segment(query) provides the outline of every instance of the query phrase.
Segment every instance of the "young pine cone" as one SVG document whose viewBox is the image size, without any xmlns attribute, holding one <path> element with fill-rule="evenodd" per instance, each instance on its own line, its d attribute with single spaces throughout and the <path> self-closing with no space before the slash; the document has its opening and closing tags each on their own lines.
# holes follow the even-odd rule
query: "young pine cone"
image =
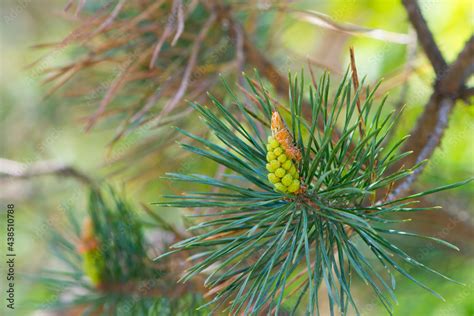
<svg viewBox="0 0 474 316">
<path fill-rule="evenodd" d="M 268 138 L 267 151 L 267 156 L 266 154 L 267 161 L 266 168 L 269 172 L 268 177 L 269 181 L 273 184 L 276 190 L 283 193 L 296 193 L 300 188 L 299 174 L 294 161 L 285 153 L 285 150 L 279 142 L 271 136 Z"/>
<path fill-rule="evenodd" d="M 81 239 L 78 249 L 82 256 L 82 266 L 84 273 L 90 280 L 93 285 L 98 286 L 101 284 L 105 267 L 105 261 L 100 248 L 100 242 L 96 239 L 93 228 L 93 224 L 91 218 L 87 217 L 83 224 L 82 230 Z"/>
</svg>

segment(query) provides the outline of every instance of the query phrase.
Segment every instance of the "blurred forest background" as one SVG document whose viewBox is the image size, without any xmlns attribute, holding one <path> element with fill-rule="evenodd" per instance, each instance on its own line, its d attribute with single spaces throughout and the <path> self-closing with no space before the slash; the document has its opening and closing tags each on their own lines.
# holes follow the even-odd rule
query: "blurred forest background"
<svg viewBox="0 0 474 316">
<path fill-rule="evenodd" d="M 180 107 L 172 111 L 174 93 L 166 94 L 167 90 L 179 91 L 182 77 L 173 78 L 174 71 L 181 75 L 186 63 L 178 58 L 174 64 L 165 65 L 172 80 L 161 83 L 164 93 L 159 97 L 169 101 L 161 103 L 152 98 L 149 114 L 139 113 L 144 103 L 140 98 L 153 96 L 156 86 L 147 86 L 149 78 L 145 75 L 125 88 L 121 86 L 117 89 L 127 93 L 114 99 L 104 112 L 96 112 L 104 96 L 117 79 L 117 73 L 128 67 L 126 54 L 118 55 L 108 54 L 116 61 L 82 71 L 63 86 L 50 70 L 67 65 L 80 59 L 90 47 L 100 50 L 105 38 L 94 38 L 85 48 L 72 41 L 60 46 L 49 46 L 44 44 L 57 43 L 70 36 L 80 23 L 72 10 L 64 12 L 66 1 L 1 0 L 0 74 L 0 157 L 29 165 L 41 161 L 52 161 L 70 166 L 95 179 L 105 179 L 126 196 L 138 210 L 143 210 L 142 203 L 150 207 L 162 194 L 178 192 L 187 187 L 173 187 L 159 178 L 167 171 L 214 173 L 219 172 L 212 163 L 182 155 L 174 144 L 178 139 L 166 120 L 171 118 L 171 125 L 192 126 L 197 117 L 180 99 Z M 289 70 L 299 71 L 310 63 L 317 76 L 328 69 L 336 82 L 349 63 L 348 47 L 355 47 L 359 76 L 367 75 L 367 82 L 371 84 L 383 78 L 380 94 L 389 93 L 390 108 L 399 109 L 401 104 L 407 104 L 397 134 L 404 135 L 410 131 L 431 94 L 434 72 L 426 56 L 417 44 L 415 33 L 410 27 L 405 10 L 398 0 L 377 1 L 365 0 L 337 0 L 333 1 L 260 1 L 250 2 L 230 1 L 237 8 L 235 17 L 241 20 L 247 34 L 251 34 L 251 40 L 284 76 Z M 460 253 L 430 245 L 418 238 L 402 245 L 413 255 L 446 275 L 466 283 L 464 287 L 412 271 L 447 299 L 444 303 L 400 277 L 397 292 L 399 300 L 395 315 L 474 315 L 474 186 L 470 185 L 429 197 L 428 203 L 442 206 L 443 210 L 416 215 L 412 223 L 403 224 L 404 228 L 443 238 L 459 246 Z M 37 274 L 45 266 L 54 267 L 59 264 L 51 258 L 46 235 L 52 227 L 62 228 L 66 220 L 64 210 L 71 209 L 81 218 L 86 215 L 87 187 L 73 176 L 42 176 L 20 179 L 13 177 L 0 177 L 0 200 L 3 205 L 14 201 L 17 209 L 17 271 L 24 276 Z M 461 180 L 474 175 L 474 110 L 473 105 L 458 100 L 442 142 L 414 187 L 421 190 Z M 442 53 L 448 62 L 454 59 L 472 33 L 474 24 L 474 3 L 469 0 L 420 0 L 420 5 Z M 203 45 L 207 61 L 195 72 L 186 98 L 205 102 L 201 96 L 207 89 L 222 97 L 217 76 L 208 75 L 220 72 L 235 80 L 240 70 L 253 71 L 246 63 L 234 65 L 232 57 L 221 63 L 229 53 L 229 40 L 215 31 Z M 17 315 L 35 313 L 32 301 L 48 303 L 53 297 L 46 287 L 23 276 L 17 283 Z M 365 315 L 377 315 L 385 313 L 370 292 L 356 282 L 355 291 Z M 199 30 L 186 26 L 180 40 L 183 44 L 174 49 L 190 50 L 192 36 L 198 36 Z M 182 225 L 179 210 L 158 210 L 168 222 Z M 163 105 L 170 105 L 171 110 L 150 129 L 141 128 L 143 123 L 159 116 Z M 86 14 L 106 1 L 88 1 L 83 9 Z M 156 60 L 165 59 L 179 52 L 167 47 Z M 348 27 L 347 31 L 335 30 L 331 23 Z M 313 10 L 325 15 L 307 15 L 301 10 Z M 358 27 L 385 30 L 377 32 L 360 31 Z M 287 5 L 298 9 L 290 14 L 284 10 Z M 128 104 L 138 104 L 131 112 L 125 108 Z M 138 54 L 144 49 L 139 46 L 133 54 Z M 326 15 L 332 19 L 330 23 L 325 20 Z M 152 51 L 156 41 L 151 41 Z"/>
</svg>

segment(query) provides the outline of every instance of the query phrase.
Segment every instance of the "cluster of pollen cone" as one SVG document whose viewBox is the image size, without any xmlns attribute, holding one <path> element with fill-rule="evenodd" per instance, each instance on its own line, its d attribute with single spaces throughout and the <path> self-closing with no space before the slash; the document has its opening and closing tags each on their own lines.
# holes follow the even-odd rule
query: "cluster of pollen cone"
<svg viewBox="0 0 474 316">
<path fill-rule="evenodd" d="M 267 160 L 266 169 L 269 171 L 268 176 L 269 181 L 273 184 L 276 190 L 283 193 L 296 193 L 300 188 L 299 174 L 294 162 L 285 152 L 285 150 L 279 142 L 273 137 L 268 137 L 267 152 L 266 156 Z"/>
</svg>

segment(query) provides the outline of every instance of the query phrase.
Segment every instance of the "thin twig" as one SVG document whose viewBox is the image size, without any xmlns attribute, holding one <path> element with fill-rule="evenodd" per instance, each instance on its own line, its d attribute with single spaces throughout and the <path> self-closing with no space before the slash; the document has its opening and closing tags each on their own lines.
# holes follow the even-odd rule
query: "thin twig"
<svg viewBox="0 0 474 316">
<path fill-rule="evenodd" d="M 95 182 L 89 177 L 80 171 L 71 166 L 55 161 L 42 161 L 31 164 L 27 164 L 3 158 L 0 158 L 0 177 L 11 177 L 25 179 L 45 175 L 67 176 L 72 177 L 89 186 L 95 186 Z"/>
<path fill-rule="evenodd" d="M 87 0 L 79 0 L 79 2 L 76 9 L 75 14 L 75 16 L 79 16 L 80 13 L 85 5 Z"/>
<path fill-rule="evenodd" d="M 236 67 L 240 74 L 243 72 L 244 68 L 245 57 L 244 50 L 244 37 L 242 27 L 241 25 L 234 23 L 233 23 L 232 27 L 234 31 L 235 35 L 235 50 L 236 58 L 235 56 Z M 238 78 L 243 79 L 242 75 L 241 74 Z M 240 83 L 243 83 L 242 79 Z"/>
<path fill-rule="evenodd" d="M 174 46 L 180 37 L 183 32 L 184 28 L 184 11 L 183 4 L 181 0 L 177 0 L 177 14 L 178 24 L 177 28 L 176 33 L 171 43 L 171 46 Z"/>
<path fill-rule="evenodd" d="M 168 22 L 162 35 L 158 41 L 153 51 L 149 66 L 150 70 L 151 69 L 156 66 L 155 65 L 157 58 L 158 60 L 159 54 L 164 43 L 171 33 L 171 32 L 173 28 L 174 22 L 173 15 L 177 15 L 178 7 L 177 9 L 178 1 L 173 1 L 173 5 L 172 9 L 171 14 L 168 18 Z"/>
<path fill-rule="evenodd" d="M 311 60 L 308 58 L 307 57 L 308 68 L 309 70 L 312 83 L 313 86 L 316 91 L 318 89 L 318 85 L 316 79 L 316 78 L 313 71 L 312 66 Z"/>
<path fill-rule="evenodd" d="M 103 23 L 87 37 L 91 38 L 102 32 L 105 29 L 112 23 L 120 12 L 124 5 L 126 1 L 127 0 L 122 0 L 118 2 L 118 3 L 111 13 Z"/>
<path fill-rule="evenodd" d="M 328 15 L 316 11 L 308 10 L 303 10 L 284 8 L 288 11 L 300 19 L 312 24 L 334 31 L 351 35 L 363 36 L 378 40 L 400 44 L 409 44 L 411 39 L 407 34 L 391 32 L 381 29 L 372 29 L 348 23 L 340 23 L 334 20 Z"/>
<path fill-rule="evenodd" d="M 86 2 L 86 0 L 79 0 L 76 7 L 75 16 L 78 16 L 84 6 Z M 64 9 L 64 12 L 67 12 L 73 4 L 74 0 L 69 0 L 66 5 Z"/>
<path fill-rule="evenodd" d="M 97 110 L 90 119 L 85 129 L 88 132 L 95 124 L 97 120 L 104 112 L 107 106 L 112 100 L 116 96 L 116 92 L 127 82 L 127 76 L 129 75 L 129 71 L 133 65 L 136 61 L 136 58 L 128 62 L 125 66 L 123 70 L 118 72 L 111 84 L 108 88 L 106 94 L 102 99 Z"/>
</svg>

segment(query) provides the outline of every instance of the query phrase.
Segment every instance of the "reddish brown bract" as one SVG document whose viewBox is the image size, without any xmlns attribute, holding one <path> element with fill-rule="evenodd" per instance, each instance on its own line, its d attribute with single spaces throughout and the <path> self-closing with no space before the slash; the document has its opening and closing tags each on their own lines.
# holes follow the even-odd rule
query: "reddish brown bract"
<svg viewBox="0 0 474 316">
<path fill-rule="evenodd" d="M 278 141 L 285 150 L 286 155 L 292 159 L 297 162 L 301 160 L 301 153 L 299 149 L 293 144 L 293 139 L 285 124 L 283 120 L 277 111 L 274 111 L 272 115 L 271 124 L 271 128 L 273 137 Z"/>
</svg>

